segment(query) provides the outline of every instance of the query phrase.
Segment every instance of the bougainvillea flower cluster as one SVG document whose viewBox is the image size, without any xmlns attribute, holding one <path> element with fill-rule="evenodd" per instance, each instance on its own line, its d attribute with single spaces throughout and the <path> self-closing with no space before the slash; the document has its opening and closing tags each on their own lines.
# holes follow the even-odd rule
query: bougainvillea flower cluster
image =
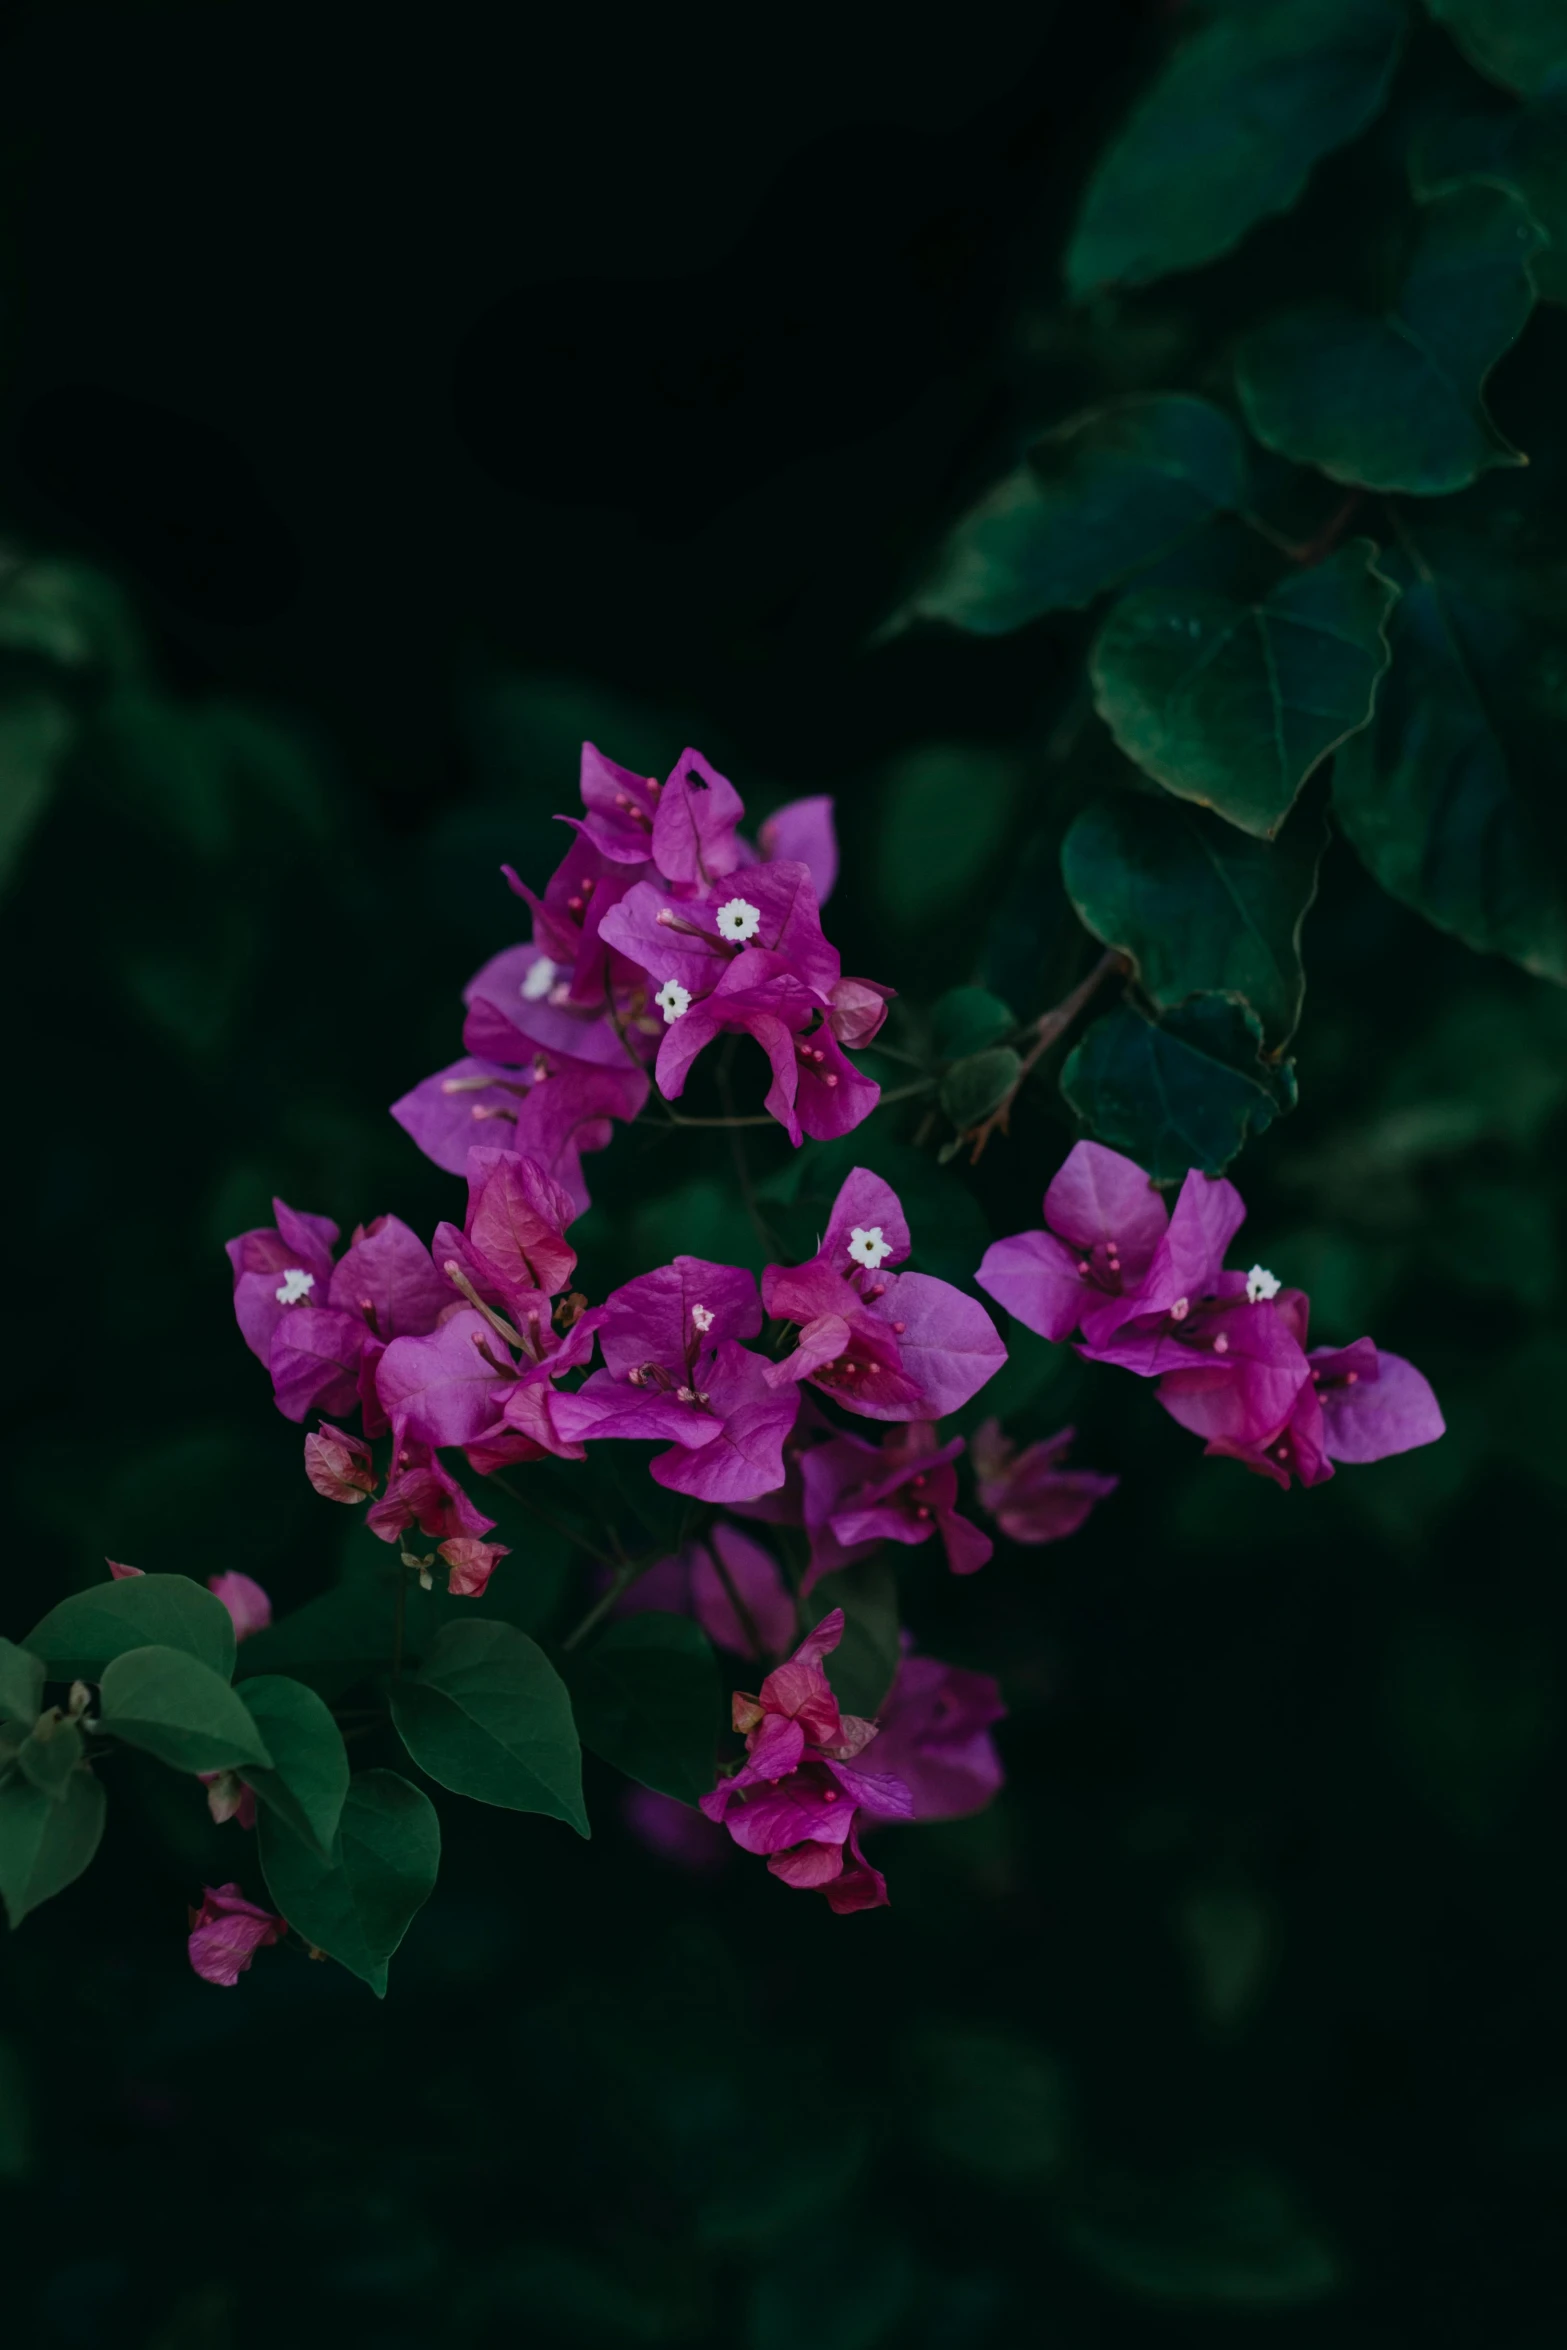
<svg viewBox="0 0 1567 2350">
<path fill-rule="evenodd" d="M 464 1057 L 416 1086 L 392 1112 L 438 1165 L 460 1174 L 476 1141 L 498 1142 L 535 1161 L 585 1207 L 581 1158 L 608 1145 L 614 1121 L 635 1119 L 648 1097 L 650 1063 L 662 1096 L 676 1100 L 699 1053 L 720 1035 L 750 1035 L 771 1066 L 765 1105 L 794 1141 L 847 1134 L 875 1108 L 880 1088 L 847 1057 L 877 1034 L 891 989 L 844 975 L 819 919 L 837 874 L 831 799 L 816 795 L 781 807 L 763 823 L 756 848 L 744 840 L 741 796 L 696 750 L 686 750 L 663 782 L 625 770 L 585 743 L 579 772 L 583 815 L 565 817 L 573 843 L 540 894 L 507 868 L 507 880 L 532 915 L 532 940 L 492 957 L 465 990 Z"/>
<path fill-rule="evenodd" d="M 1231 1457 L 1282 1485 L 1320 1483 L 1334 1475 L 1334 1462 L 1370 1462 L 1436 1440 L 1445 1426 L 1430 1385 L 1412 1365 L 1363 1338 L 1346 1348 L 1307 1348 L 1309 1299 L 1258 1263 L 1245 1272 L 1224 1269 L 1223 1258 L 1246 1212 L 1232 1183 L 1191 1171 L 1171 1212 L 1135 1162 L 1090 1141 L 1076 1145 L 1044 1196 L 1044 1228 L 993 1243 L 979 1268 L 978 1282 L 1024 1325 L 1055 1341 L 1079 1332 L 1079 1354 L 1157 1380 L 1158 1400 L 1177 1422 L 1204 1438 L 1207 1453 Z"/>
<path fill-rule="evenodd" d="M 766 1857 L 769 1871 L 793 1888 L 821 1890 L 833 1911 L 844 1913 L 887 1905 L 884 1875 L 865 1859 L 859 1843 L 860 1826 L 914 1818 L 914 1797 L 900 1778 L 857 1769 L 856 1760 L 878 1736 L 876 1723 L 841 1713 L 821 1663 L 843 1638 L 844 1612 L 837 1608 L 824 1617 L 788 1659 L 765 1678 L 757 1695 L 737 1691 L 732 1706 L 733 1727 L 745 1737 L 746 1760 L 700 1801 L 707 1818 L 722 1823 L 742 1850 Z"/>
</svg>

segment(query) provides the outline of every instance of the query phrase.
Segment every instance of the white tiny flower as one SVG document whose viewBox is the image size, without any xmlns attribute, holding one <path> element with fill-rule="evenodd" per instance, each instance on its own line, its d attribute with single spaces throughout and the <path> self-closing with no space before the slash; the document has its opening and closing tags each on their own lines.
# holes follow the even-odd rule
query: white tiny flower
<svg viewBox="0 0 1567 2350">
<path fill-rule="evenodd" d="M 742 898 L 735 897 L 718 910 L 716 919 L 720 934 L 731 943 L 743 944 L 757 935 L 761 922 L 760 909 Z"/>
<path fill-rule="evenodd" d="M 548 996 L 556 981 L 559 967 L 548 955 L 540 955 L 529 967 L 520 985 L 520 995 L 527 1001 L 537 1001 Z"/>
<path fill-rule="evenodd" d="M 694 1327 L 700 1332 L 705 1333 L 711 1329 L 715 1318 L 713 1312 L 699 1303 L 692 1306 L 691 1316 Z"/>
<path fill-rule="evenodd" d="M 1246 1279 L 1246 1294 L 1249 1302 L 1267 1302 L 1277 1296 L 1282 1286 L 1278 1278 L 1270 1271 L 1257 1264 L 1249 1270 Z"/>
<path fill-rule="evenodd" d="M 301 1268 L 289 1268 L 284 1271 L 282 1283 L 275 1292 L 276 1302 L 284 1306 L 290 1306 L 301 1302 L 315 1286 L 315 1276 Z"/>
<path fill-rule="evenodd" d="M 847 1247 L 849 1256 L 867 1269 L 875 1271 L 892 1252 L 891 1244 L 885 1238 L 880 1225 L 867 1228 L 854 1227 Z"/>
<path fill-rule="evenodd" d="M 653 998 L 654 1003 L 662 1010 L 665 1023 L 670 1024 L 682 1017 L 689 1010 L 691 999 L 690 992 L 672 978 L 667 980 Z"/>
</svg>

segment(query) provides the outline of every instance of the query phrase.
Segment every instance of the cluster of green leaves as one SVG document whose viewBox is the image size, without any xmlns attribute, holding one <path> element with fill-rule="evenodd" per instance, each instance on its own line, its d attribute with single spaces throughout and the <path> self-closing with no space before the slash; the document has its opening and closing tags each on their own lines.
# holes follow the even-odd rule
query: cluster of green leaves
<svg viewBox="0 0 1567 2350">
<path fill-rule="evenodd" d="M 1190 1165 L 1216 1172 L 1296 1099 L 1289 1050 L 1303 1012 L 1302 930 L 1334 829 L 1393 897 L 1473 947 L 1567 984 L 1567 897 L 1560 816 L 1564 675 L 1556 639 L 1567 604 L 1559 408 L 1531 422 L 1527 457 L 1492 416 L 1488 380 L 1543 303 L 1561 301 L 1567 220 L 1567 21 L 1554 6 L 1430 0 L 1426 20 L 1400 0 L 1215 0 L 1178 26 L 1170 53 L 1092 167 L 1061 265 L 1069 304 L 1088 310 L 1075 345 L 1104 396 L 1028 439 L 1012 468 L 954 522 L 895 624 L 936 623 L 981 635 L 1040 630 L 1081 662 L 1081 688 L 1052 749 L 1044 835 L 1083 927 L 1126 960 L 1129 991 L 1082 1036 L 1058 1075 L 1083 1126 L 1172 1182 Z M 944 1077 L 943 1103 L 957 1128 L 977 1137 L 1016 1082 L 1020 1024 L 1000 1021 Z M 1176 275 L 1188 318 L 1170 329 L 1167 288 Z"/>
<path fill-rule="evenodd" d="M 649 1610 L 612 1622 L 556 1657 L 504 1614 L 505 1590 L 476 1602 L 420 1591 L 403 1562 L 385 1558 L 237 1646 L 229 1611 L 208 1591 L 182 1575 L 150 1574 L 97 1585 L 59 1602 L 18 1646 L 0 1641 L 0 1894 L 12 1926 L 83 1873 L 97 1850 L 106 1817 L 100 1768 L 118 1741 L 189 1777 L 232 1772 L 258 1799 L 256 1855 L 270 1901 L 308 1943 L 384 1994 L 389 1961 L 436 1882 L 442 1844 L 435 1806 L 419 1784 L 385 1766 L 352 1773 L 334 1702 L 362 1690 L 374 1700 L 344 1715 L 359 1735 L 395 1734 L 403 1760 L 437 1788 L 503 1809 L 552 1817 L 589 1836 L 581 1764 L 584 1745 L 638 1783 L 692 1805 L 714 1782 L 722 1713 L 718 1664 L 706 1636 L 692 1619 Z M 832 1676 L 844 1704 L 875 1711 L 898 1660 L 897 1603 L 890 1573 L 871 1564 L 833 1577 L 820 1606 L 844 1605 L 849 1630 Z M 68 1705 L 44 1704 L 45 1682 L 72 1683 Z"/>
</svg>

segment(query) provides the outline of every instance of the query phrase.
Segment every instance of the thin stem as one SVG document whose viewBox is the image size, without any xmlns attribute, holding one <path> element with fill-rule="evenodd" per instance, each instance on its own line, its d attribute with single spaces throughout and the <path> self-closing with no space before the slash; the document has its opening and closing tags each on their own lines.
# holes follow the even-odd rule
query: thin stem
<svg viewBox="0 0 1567 2350">
<path fill-rule="evenodd" d="M 642 1570 L 636 1565 L 629 1563 L 616 1571 L 608 1587 L 561 1643 L 563 1651 L 572 1652 L 606 1616 Z"/>
<path fill-rule="evenodd" d="M 501 1471 L 493 1470 L 487 1473 L 487 1481 L 495 1484 L 512 1499 L 564 1539 L 585 1551 L 601 1564 L 612 1566 L 616 1563 L 610 1555 L 544 1506 L 532 1494 L 524 1495 Z"/>
<path fill-rule="evenodd" d="M 1056 1005 L 1041 1014 L 1034 1024 L 1034 1040 L 1021 1058 L 1018 1075 L 997 1107 L 965 1138 L 972 1142 L 971 1164 L 977 1162 L 994 1131 L 1008 1131 L 1010 1115 L 1020 1089 L 1041 1057 L 1056 1043 L 1091 1000 L 1104 980 L 1113 973 L 1125 973 L 1131 968 L 1127 958 L 1115 950 L 1107 951 L 1086 977 Z"/>
<path fill-rule="evenodd" d="M 721 1556 L 716 1544 L 711 1544 L 708 1550 L 723 1588 L 754 1656 L 760 1661 L 766 1661 L 769 1652 L 761 1638 L 753 1613 L 739 1590 Z"/>
</svg>

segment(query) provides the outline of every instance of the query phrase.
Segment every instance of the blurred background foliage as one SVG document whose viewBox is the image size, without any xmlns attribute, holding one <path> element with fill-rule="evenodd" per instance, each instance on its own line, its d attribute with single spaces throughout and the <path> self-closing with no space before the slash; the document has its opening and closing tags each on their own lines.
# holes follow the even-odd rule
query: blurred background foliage
<svg viewBox="0 0 1567 2350">
<path fill-rule="evenodd" d="M 1184 13 L 1129 0 L 1021 17 L 984 1 L 925 33 L 888 8 L 797 11 L 761 69 L 731 13 L 595 24 L 461 6 L 399 29 L 283 6 L 57 5 L 13 17 L 6 60 L 0 498 L 0 946 L 13 1039 L 4 1444 L 14 1632 L 112 1555 L 193 1575 L 239 1567 L 293 1605 L 332 1581 L 343 1545 L 231 1324 L 221 1241 L 283 1195 L 348 1223 L 387 1208 L 426 1228 L 455 1198 L 382 1107 L 453 1051 L 461 982 L 516 930 L 498 864 L 543 872 L 584 734 L 654 772 L 694 740 L 759 808 L 806 790 L 836 793 L 846 872 L 831 917 L 846 967 L 893 981 L 915 1028 L 946 988 L 984 986 L 1027 1017 L 1072 984 L 1091 954 L 1060 879 L 1059 844 L 1103 747 L 1077 683 L 1089 625 L 1071 610 L 997 636 L 885 628 L 950 528 L 1040 434 L 1108 393 L 1195 387 L 1279 285 L 1360 296 L 1391 240 L 1386 144 L 1351 146 L 1217 269 L 1070 305 L 1060 265 L 1088 166 L 1164 55 Z M 740 1863 L 679 1875 L 622 1832 L 610 1774 L 590 1775 L 591 1846 L 546 1821 L 447 1807 L 447 1866 L 381 2007 L 343 1973 L 282 1954 L 223 1996 L 183 1969 L 184 1904 L 225 1862 L 221 1833 L 159 1773 L 120 1798 L 95 1872 L 0 1946 L 0 2173 L 13 2321 L 33 2344 L 221 2350 L 297 2334 L 384 2343 L 967 2345 L 1393 2345 L 1554 2343 L 1567 2150 L 1556 1829 L 1562 1803 L 1565 1004 L 1553 987 L 1467 949 L 1382 894 L 1339 842 L 1306 920 L 1300 1107 L 1246 1146 L 1247 1247 L 1314 1296 L 1314 1338 L 1375 1333 L 1430 1374 L 1450 1421 L 1443 1444 L 1288 1495 L 1196 1452 L 1142 1389 L 1025 1337 L 985 1406 L 1029 1427 L 1077 1422 L 1080 1457 L 1123 1483 L 1078 1537 L 955 1586 L 926 1550 L 899 1563 L 908 1614 L 929 1650 L 1002 1675 L 1008 1790 L 980 1819 L 883 1835 L 895 1909 L 846 1924 Z M 579 1243 L 600 1291 L 677 1245 L 755 1261 L 725 1138 L 631 1132 L 597 1160 Z M 919 1191 L 920 1262 L 963 1278 L 988 1236 L 1027 1225 L 1074 1125 L 1051 1082 L 972 1169 L 887 1112 L 866 1144 Z M 1560 546 L 1562 313 L 1540 308 L 1487 392 Z M 762 1136 L 748 1167 L 782 1239 L 810 1220 L 824 1174 Z M 1543 80 L 1528 10 L 1453 5 L 1465 53 L 1507 36 L 1518 87 Z M 1457 70 L 1435 25 L 1415 24 L 1393 104 Z"/>
</svg>

